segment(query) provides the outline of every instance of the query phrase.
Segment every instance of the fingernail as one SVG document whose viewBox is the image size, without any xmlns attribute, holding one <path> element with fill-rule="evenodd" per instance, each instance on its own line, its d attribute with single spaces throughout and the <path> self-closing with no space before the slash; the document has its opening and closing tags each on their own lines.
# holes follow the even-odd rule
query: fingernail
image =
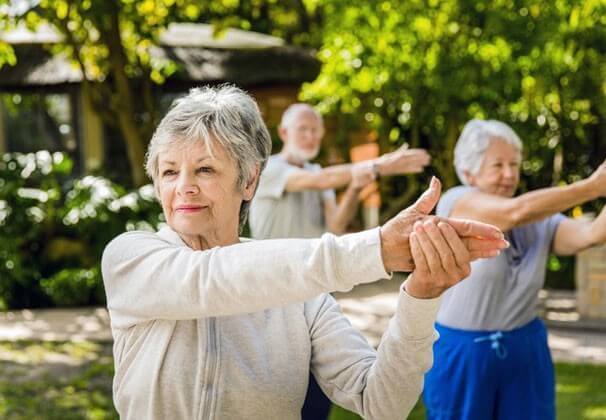
<svg viewBox="0 0 606 420">
<path fill-rule="evenodd" d="M 510 247 L 510 243 L 507 240 L 503 239 L 504 245 L 505 245 L 504 248 L 508 248 Z"/>
</svg>

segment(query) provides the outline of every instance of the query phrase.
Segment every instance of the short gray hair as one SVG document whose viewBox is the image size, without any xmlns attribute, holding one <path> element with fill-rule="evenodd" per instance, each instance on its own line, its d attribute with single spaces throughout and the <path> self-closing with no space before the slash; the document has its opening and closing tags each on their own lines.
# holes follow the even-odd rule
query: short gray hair
<svg viewBox="0 0 606 420">
<path fill-rule="evenodd" d="M 294 103 L 287 108 L 282 115 L 279 127 L 285 128 L 290 127 L 299 113 L 306 111 L 312 112 L 323 126 L 323 119 L 321 115 L 315 108 L 308 104 L 304 103 Z"/>
<path fill-rule="evenodd" d="M 501 121 L 472 119 L 465 126 L 457 141 L 454 151 L 454 166 L 459 179 L 464 185 L 469 185 L 469 181 L 466 176 L 465 171 L 475 176 L 479 171 L 487 149 L 493 141 L 499 139 L 513 146 L 521 153 L 523 148 L 523 144 L 518 136 L 511 127 Z"/>
<path fill-rule="evenodd" d="M 271 151 L 271 138 L 254 99 L 244 91 L 232 85 L 223 85 L 216 87 L 207 86 L 191 89 L 189 94 L 175 100 L 169 111 L 160 122 L 149 144 L 145 164 L 146 171 L 156 187 L 159 168 L 158 158 L 161 151 L 167 148 L 202 141 L 212 150 L 212 142 L 218 142 L 226 151 L 236 164 L 238 173 L 237 186 L 242 189 L 252 180 L 256 164 L 263 170 Z M 240 211 L 240 230 L 244 225 L 247 218 L 250 202 L 243 201 Z"/>
</svg>

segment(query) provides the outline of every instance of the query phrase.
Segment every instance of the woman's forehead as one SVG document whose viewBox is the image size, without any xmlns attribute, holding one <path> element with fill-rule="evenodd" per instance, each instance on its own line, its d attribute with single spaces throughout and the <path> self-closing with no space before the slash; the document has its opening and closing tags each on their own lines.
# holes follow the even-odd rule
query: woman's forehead
<svg viewBox="0 0 606 420">
<path fill-rule="evenodd" d="M 486 151 L 486 157 L 497 158 L 517 158 L 521 156 L 521 151 L 515 146 L 499 138 L 496 138 L 491 141 L 490 145 Z"/>
<path fill-rule="evenodd" d="M 227 153 L 221 144 L 213 140 L 191 140 L 187 141 L 179 141 L 166 145 L 159 150 L 159 163 L 171 163 L 180 162 L 186 160 L 196 161 L 203 160 L 219 160 L 227 158 Z"/>
</svg>

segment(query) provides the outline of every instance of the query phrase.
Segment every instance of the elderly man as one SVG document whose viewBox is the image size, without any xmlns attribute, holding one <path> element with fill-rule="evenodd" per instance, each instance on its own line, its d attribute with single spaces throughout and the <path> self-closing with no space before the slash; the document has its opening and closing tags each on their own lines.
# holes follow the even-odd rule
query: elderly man
<svg viewBox="0 0 606 420">
<path fill-rule="evenodd" d="M 308 104 L 298 103 L 290 106 L 283 114 L 278 133 L 284 145 L 280 153 L 271 156 L 261 176 L 257 192 L 250 209 L 250 226 L 252 236 L 257 239 L 290 238 L 310 238 L 319 237 L 327 231 L 337 234 L 343 234 L 356 213 L 360 190 L 378 177 L 400 174 L 419 173 L 430 161 L 430 155 L 423 149 L 401 149 L 372 160 L 351 164 L 337 165 L 323 168 L 319 165 L 310 163 L 319 153 L 324 130 L 323 120 L 319 113 Z M 331 404 L 319 388 L 314 378 L 310 375 L 310 384 L 302 415 L 303 419 L 327 419 Z M 347 187 L 338 205 L 336 202 L 334 188 Z"/>
</svg>

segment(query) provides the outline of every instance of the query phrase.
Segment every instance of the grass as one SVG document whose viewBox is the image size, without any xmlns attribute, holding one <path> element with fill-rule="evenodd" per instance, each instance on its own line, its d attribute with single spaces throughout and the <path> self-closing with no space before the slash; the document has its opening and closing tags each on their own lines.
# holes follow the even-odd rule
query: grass
<svg viewBox="0 0 606 420">
<path fill-rule="evenodd" d="M 119 419 L 113 407 L 111 396 L 111 383 L 113 372 L 113 360 L 111 354 L 111 344 L 100 344 L 88 342 L 75 343 L 71 342 L 58 343 L 21 341 L 14 343 L 0 342 L 0 418 L 10 420 L 40 419 L 59 420 L 100 420 Z"/>
<path fill-rule="evenodd" d="M 67 342 L 61 343 L 20 341 L 22 342 L 0 342 L 0 418 L 10 420 L 40 419 L 57 420 L 106 420 L 118 418 L 111 401 L 111 382 L 113 371 L 113 363 L 111 355 L 111 344 L 102 344 L 87 342 Z M 606 366 L 556 363 L 557 389 L 557 411 L 559 420 L 606 419 Z M 329 420 L 356 420 L 361 418 L 335 406 Z M 408 419 L 417 420 L 424 419 L 424 407 L 419 402 Z"/>
<path fill-rule="evenodd" d="M 589 420 L 606 419 L 606 366 L 601 366 L 581 364 L 556 363 L 556 411 L 558 420 Z M 339 407 L 333 407 L 330 420 L 360 420 L 360 417 Z M 408 420 L 420 420 L 425 419 L 425 410 L 422 402 L 418 402 L 409 416 Z"/>
</svg>

